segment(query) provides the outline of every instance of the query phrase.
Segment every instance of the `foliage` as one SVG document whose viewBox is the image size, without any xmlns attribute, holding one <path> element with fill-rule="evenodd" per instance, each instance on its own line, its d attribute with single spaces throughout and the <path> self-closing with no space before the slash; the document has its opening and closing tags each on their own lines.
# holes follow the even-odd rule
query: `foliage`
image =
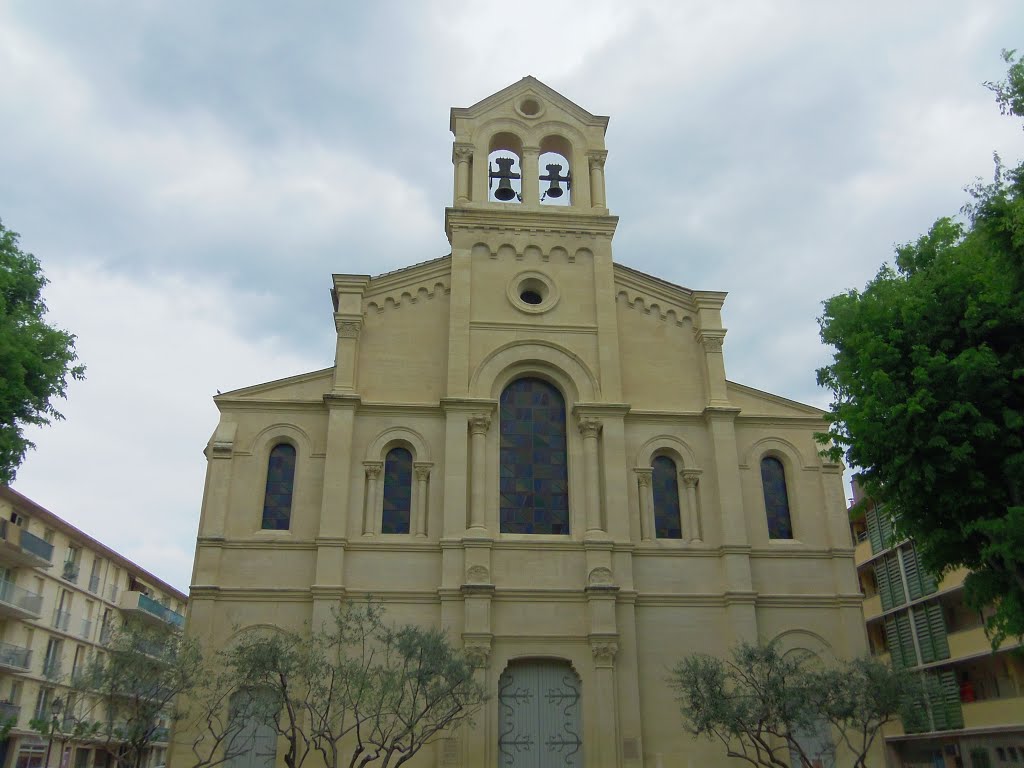
<svg viewBox="0 0 1024 768">
<path fill-rule="evenodd" d="M 253 747 L 253 721 L 269 727 L 284 743 L 287 768 L 300 768 L 311 753 L 319 752 L 328 767 L 363 766 L 378 762 L 383 766 L 401 766 L 442 731 L 468 721 L 484 700 L 483 688 L 475 682 L 473 668 L 440 631 L 410 625 L 394 628 L 385 624 L 379 604 L 347 604 L 335 613 L 333 622 L 319 631 L 301 634 L 282 631 L 245 633 L 218 657 L 219 674 L 211 678 L 197 698 L 193 725 L 196 736 L 192 746 L 197 768 L 212 766 Z"/>
<path fill-rule="evenodd" d="M 693 734 L 721 742 L 729 756 L 766 768 L 788 768 L 792 764 L 809 768 L 824 755 L 811 749 L 817 733 L 831 725 L 840 730 L 840 740 L 854 754 L 855 766 L 861 766 L 881 727 L 898 716 L 905 707 L 921 704 L 914 680 L 905 673 L 898 673 L 874 660 L 862 659 L 823 669 L 814 655 L 803 650 L 783 654 L 776 644 L 760 645 L 740 643 L 726 660 L 703 654 L 692 654 L 676 664 L 669 682 L 677 694 L 684 723 Z"/>
<path fill-rule="evenodd" d="M 57 397 L 65 397 L 68 378 L 84 379 L 84 366 L 75 364 L 74 335 L 47 324 L 44 317 L 47 310 L 40 293 L 47 282 L 38 259 L 18 248 L 18 234 L 6 229 L 0 221 L 0 373 L 0 483 L 10 485 L 28 449 L 35 446 L 25 437 L 24 428 L 29 425 L 43 425 L 64 418 L 51 402 Z"/>
<path fill-rule="evenodd" d="M 973 571 L 966 581 L 966 597 L 974 608 L 993 603 L 997 609 L 988 626 L 995 646 L 1008 635 L 1024 635 L 1024 290 L 1024 164 L 1007 171 L 996 156 L 995 181 L 968 188 L 973 200 L 963 208 L 964 222 L 942 217 L 921 239 L 896 248 L 895 266 L 884 265 L 862 291 L 852 290 L 826 300 L 820 323 L 822 340 L 835 348 L 834 362 L 818 371 L 818 383 L 833 391 L 829 433 L 819 436 L 834 461 L 843 457 L 863 469 L 862 478 L 869 496 L 888 504 L 899 534 L 914 537 L 925 567 L 937 573 L 963 566 Z M 1007 81 L 989 84 L 1005 113 L 1024 116 L 1024 65 L 1010 51 L 1004 55 L 1011 66 Z"/>
<path fill-rule="evenodd" d="M 175 705 L 179 695 L 192 689 L 205 674 L 202 656 L 196 645 L 169 627 L 154 627 L 130 621 L 113 630 L 104 650 L 95 653 L 84 666 L 66 681 L 69 691 L 61 733 L 75 739 L 87 737 L 110 755 L 115 765 L 124 768 L 139 768 L 152 743 L 167 741 L 168 729 L 183 716 Z"/>
</svg>

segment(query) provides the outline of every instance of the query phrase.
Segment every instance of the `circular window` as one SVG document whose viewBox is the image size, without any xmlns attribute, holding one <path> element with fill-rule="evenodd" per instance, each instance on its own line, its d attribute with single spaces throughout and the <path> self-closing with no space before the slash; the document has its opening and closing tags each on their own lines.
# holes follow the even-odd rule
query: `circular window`
<svg viewBox="0 0 1024 768">
<path fill-rule="evenodd" d="M 543 108 L 539 100 L 531 96 L 527 96 L 520 100 L 516 105 L 516 110 L 523 116 L 529 118 L 535 118 L 540 116 L 543 112 Z"/>
<path fill-rule="evenodd" d="M 549 277 L 539 272 L 530 271 L 521 273 L 513 278 L 509 284 L 507 292 L 510 300 L 517 309 L 530 313 L 537 313 L 544 312 L 550 309 L 557 303 L 559 296 L 555 285 Z"/>
</svg>

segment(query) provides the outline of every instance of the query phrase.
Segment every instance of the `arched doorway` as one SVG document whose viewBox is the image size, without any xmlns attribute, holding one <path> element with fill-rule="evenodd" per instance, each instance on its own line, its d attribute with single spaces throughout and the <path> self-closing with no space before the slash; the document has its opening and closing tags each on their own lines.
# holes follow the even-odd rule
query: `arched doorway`
<svg viewBox="0 0 1024 768">
<path fill-rule="evenodd" d="M 498 705 L 499 709 L 499 767 L 504 768 L 575 768 L 583 765 L 580 680 L 570 665 L 564 661 L 543 659 L 511 662 L 499 679 Z"/>
</svg>

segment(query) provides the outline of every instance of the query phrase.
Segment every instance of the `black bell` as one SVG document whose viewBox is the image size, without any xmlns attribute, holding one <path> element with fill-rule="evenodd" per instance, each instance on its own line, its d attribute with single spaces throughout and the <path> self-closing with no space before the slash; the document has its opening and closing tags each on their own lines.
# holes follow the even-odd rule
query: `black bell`
<svg viewBox="0 0 1024 768">
<path fill-rule="evenodd" d="M 499 183 L 495 193 L 495 198 L 500 201 L 505 202 L 515 199 L 517 195 L 510 182 L 513 179 L 517 179 L 521 178 L 520 174 L 511 171 L 511 166 L 516 162 L 515 158 L 505 157 L 500 157 L 495 159 L 495 164 L 499 167 L 496 172 L 489 164 L 489 181 L 497 179 Z"/>
<path fill-rule="evenodd" d="M 560 182 L 565 182 L 567 190 L 571 184 L 571 176 L 567 173 L 564 177 L 560 175 L 562 166 L 559 164 L 549 164 L 545 166 L 549 174 L 538 177 L 542 181 L 549 181 L 550 185 L 542 198 L 546 197 L 557 198 L 562 196 L 563 190 L 560 186 Z"/>
</svg>

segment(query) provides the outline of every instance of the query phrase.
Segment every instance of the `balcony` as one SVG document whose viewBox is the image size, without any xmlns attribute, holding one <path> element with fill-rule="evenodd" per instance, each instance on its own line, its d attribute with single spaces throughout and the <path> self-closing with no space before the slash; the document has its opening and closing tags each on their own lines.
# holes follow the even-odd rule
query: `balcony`
<svg viewBox="0 0 1024 768">
<path fill-rule="evenodd" d="M 862 604 L 862 609 L 865 622 L 878 617 L 882 614 L 881 596 L 877 594 L 869 598 L 865 598 Z"/>
<path fill-rule="evenodd" d="M 38 594 L 16 586 L 7 580 L 0 579 L 0 616 L 10 616 L 25 619 L 38 619 L 41 615 L 43 597 Z"/>
<path fill-rule="evenodd" d="M 53 545 L 13 524 L 9 520 L 3 519 L 0 522 L 0 565 L 48 568 L 52 566 Z"/>
<path fill-rule="evenodd" d="M 158 602 L 140 592 L 130 591 L 122 594 L 120 604 L 121 610 L 131 615 L 151 622 L 166 624 L 179 629 L 184 626 L 184 616 L 162 605 Z"/>
<path fill-rule="evenodd" d="M 88 587 L 89 591 L 95 594 L 98 594 L 99 588 L 99 583 L 100 579 L 98 574 L 90 575 L 90 578 Z"/>
<path fill-rule="evenodd" d="M 63 632 L 68 632 L 71 618 L 70 612 L 57 609 L 54 612 L 53 627 Z"/>
<path fill-rule="evenodd" d="M 22 647 L 10 643 L 0 642 L 0 669 L 16 672 L 25 672 L 29 671 L 31 663 L 31 649 Z"/>
<path fill-rule="evenodd" d="M 83 618 L 80 631 L 81 638 L 89 639 L 92 631 L 93 624 L 92 620 Z"/>
<path fill-rule="evenodd" d="M 856 544 L 854 555 L 855 555 L 855 563 L 857 567 L 861 566 L 871 558 L 873 554 L 871 544 L 869 540 L 863 540 Z"/>
<path fill-rule="evenodd" d="M 63 566 L 62 575 L 63 579 L 72 583 L 77 583 L 79 575 L 79 566 L 74 562 L 69 560 L 64 562 Z"/>
<path fill-rule="evenodd" d="M 968 729 L 977 728 L 990 728 L 998 726 L 1020 726 L 1020 713 L 1024 711 L 1024 696 L 1013 697 L 990 699 L 963 704 L 964 727 Z"/>
<path fill-rule="evenodd" d="M 43 671 L 43 676 L 51 680 L 55 680 L 61 677 L 62 673 L 62 659 L 59 657 L 52 657 L 44 659 L 42 673 Z"/>
<path fill-rule="evenodd" d="M 16 725 L 20 715 L 20 706 L 4 701 L 6 702 L 0 702 L 0 718 L 4 721 L 13 721 Z"/>
</svg>

